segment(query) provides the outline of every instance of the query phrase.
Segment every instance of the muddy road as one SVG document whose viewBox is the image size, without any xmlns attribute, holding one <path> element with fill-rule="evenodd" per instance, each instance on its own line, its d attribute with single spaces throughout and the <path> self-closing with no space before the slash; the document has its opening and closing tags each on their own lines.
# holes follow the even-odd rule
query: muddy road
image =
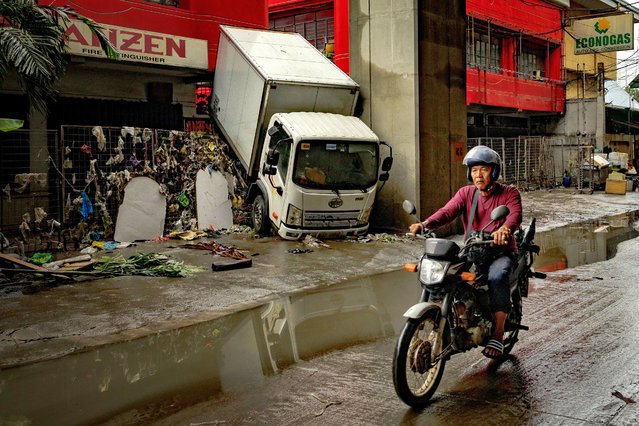
<svg viewBox="0 0 639 426">
<path fill-rule="evenodd" d="M 454 357 L 447 365 L 443 381 L 429 406 L 422 412 L 415 412 L 400 402 L 394 392 L 391 374 L 391 359 L 396 337 L 388 336 L 321 354 L 312 354 L 268 377 L 257 380 L 247 379 L 244 385 L 163 417 L 173 410 L 165 403 L 153 404 L 144 410 L 135 410 L 111 419 L 107 424 L 148 423 L 162 425 L 249 424 L 331 424 L 419 424 L 440 425 L 470 424 L 590 424 L 627 425 L 639 423 L 639 387 L 639 270 L 636 259 L 639 255 L 639 239 L 635 238 L 619 244 L 615 257 L 609 260 L 550 273 L 546 280 L 532 280 L 530 296 L 524 304 L 524 322 L 531 330 L 523 333 L 509 360 L 500 364 L 483 357 L 477 349 Z M 401 327 L 401 307 L 394 303 L 384 309 L 393 328 Z M 340 322 L 326 320 L 323 328 L 318 324 L 306 332 L 321 338 L 326 329 L 340 328 Z M 397 291 L 412 296 L 413 288 L 397 275 Z M 377 292 L 376 297 L 383 298 L 385 294 Z"/>
<path fill-rule="evenodd" d="M 262 239 L 250 242 L 260 276 L 249 270 L 239 270 L 228 276 L 202 274 L 201 279 L 173 281 L 126 277 L 62 286 L 30 295 L 13 294 L 4 298 L 0 345 L 0 424 L 107 424 L 112 425 L 147 424 L 174 425 L 239 424 L 460 424 L 472 421 L 487 424 L 633 424 L 638 422 L 639 379 L 636 349 L 639 345 L 636 259 L 639 251 L 636 208 L 639 192 L 623 197 L 536 193 L 531 216 L 538 217 L 539 266 L 549 273 L 548 280 L 532 282 L 530 298 L 524 302 L 525 323 L 531 330 L 523 333 L 509 360 L 499 365 L 482 357 L 478 350 L 453 357 L 431 406 L 419 414 L 405 407 L 394 394 L 391 375 L 391 359 L 396 337 L 404 323 L 402 315 L 420 294 L 415 275 L 395 270 L 422 251 L 420 246 L 408 244 L 356 245 L 346 242 L 305 255 L 290 255 L 291 243 Z M 198 253 L 187 258 L 208 263 L 207 257 Z M 575 216 L 589 223 L 574 223 Z M 171 252 L 187 256 L 184 249 Z"/>
</svg>

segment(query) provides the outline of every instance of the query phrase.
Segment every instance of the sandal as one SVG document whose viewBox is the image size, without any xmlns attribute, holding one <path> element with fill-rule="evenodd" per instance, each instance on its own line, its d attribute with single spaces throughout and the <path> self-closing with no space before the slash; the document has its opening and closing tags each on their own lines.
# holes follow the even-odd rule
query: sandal
<svg viewBox="0 0 639 426">
<path fill-rule="evenodd" d="M 487 344 L 486 344 L 485 348 L 482 352 L 483 355 L 489 358 L 494 359 L 499 359 L 503 356 L 504 348 L 503 343 L 496 339 L 491 338 Z M 495 355 L 487 353 L 488 348 L 499 353 L 498 355 Z"/>
</svg>

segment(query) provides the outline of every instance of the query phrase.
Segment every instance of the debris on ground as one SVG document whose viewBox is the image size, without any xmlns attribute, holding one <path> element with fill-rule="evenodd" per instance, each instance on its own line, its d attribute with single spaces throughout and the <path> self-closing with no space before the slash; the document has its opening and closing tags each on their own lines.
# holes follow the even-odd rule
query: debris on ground
<svg viewBox="0 0 639 426">
<path fill-rule="evenodd" d="M 294 254 L 300 254 L 313 252 L 313 250 L 309 248 L 304 249 L 302 248 L 292 248 L 294 249 L 289 249 L 288 252 Z"/>
<path fill-rule="evenodd" d="M 208 242 L 206 243 L 195 243 L 187 244 L 181 247 L 193 249 L 204 250 L 210 251 L 214 254 L 224 257 L 236 259 L 238 260 L 247 259 L 248 257 L 238 249 L 232 246 L 227 246 L 214 242 Z"/>
<path fill-rule="evenodd" d="M 252 266 L 252 259 L 238 259 L 223 257 L 219 257 L 213 261 L 212 266 L 212 271 L 223 271 L 244 268 Z"/>
<path fill-rule="evenodd" d="M 93 261 L 92 257 L 88 254 L 84 254 L 82 255 L 50 262 L 43 264 L 43 267 L 49 270 L 57 270 L 63 266 L 70 267 L 75 264 L 80 263 L 84 263 Z"/>
<path fill-rule="evenodd" d="M 154 253 L 140 253 L 132 255 L 127 260 L 121 255 L 113 256 L 104 256 L 95 263 L 95 269 L 100 272 L 112 275 L 136 275 L 162 277 L 188 277 L 197 272 L 205 271 L 200 267 L 186 264 L 183 262 L 171 259 L 166 255 Z"/>
<path fill-rule="evenodd" d="M 311 247 L 319 247 L 330 248 L 330 246 L 317 238 L 310 235 L 307 235 L 302 242 L 305 245 Z"/>
<path fill-rule="evenodd" d="M 326 410 L 326 409 L 332 405 L 341 405 L 343 401 L 325 401 L 321 399 L 314 394 L 311 393 L 310 395 L 319 401 L 324 404 L 324 406 L 322 410 L 313 414 L 316 417 L 322 416 Z"/>
<path fill-rule="evenodd" d="M 51 261 L 53 257 L 52 253 L 46 252 L 36 252 L 29 258 L 27 260 L 32 263 L 38 265 L 43 265 L 47 263 L 52 262 Z"/>
<path fill-rule="evenodd" d="M 169 236 L 167 237 L 176 239 L 177 238 L 188 241 L 208 236 L 207 232 L 201 231 L 183 231 L 179 232 L 175 231 L 177 232 L 172 232 L 167 235 Z"/>
<path fill-rule="evenodd" d="M 369 243 L 373 242 L 388 243 L 409 242 L 414 240 L 409 237 L 402 235 L 398 235 L 386 233 L 380 233 L 378 234 L 368 234 L 350 238 L 347 239 L 347 241 L 361 243 Z"/>
<path fill-rule="evenodd" d="M 618 391 L 615 391 L 610 394 L 620 399 L 626 403 L 626 404 L 635 403 L 637 402 L 633 399 L 625 396 Z"/>
</svg>

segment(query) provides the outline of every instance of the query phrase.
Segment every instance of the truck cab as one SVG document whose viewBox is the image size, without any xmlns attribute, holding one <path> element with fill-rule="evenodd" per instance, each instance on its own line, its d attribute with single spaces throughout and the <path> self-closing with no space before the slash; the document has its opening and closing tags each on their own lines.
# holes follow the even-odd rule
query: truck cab
<svg viewBox="0 0 639 426">
<path fill-rule="evenodd" d="M 369 228 L 369 219 L 379 180 L 387 180 L 390 161 L 386 160 L 380 177 L 380 141 L 373 131 L 356 117 L 337 114 L 311 112 L 276 113 L 271 118 L 262 148 L 257 179 L 249 190 L 248 201 L 252 203 L 253 225 L 259 234 L 268 234 L 273 228 L 282 238 L 295 240 L 307 235 L 330 237 L 364 234 Z"/>
</svg>

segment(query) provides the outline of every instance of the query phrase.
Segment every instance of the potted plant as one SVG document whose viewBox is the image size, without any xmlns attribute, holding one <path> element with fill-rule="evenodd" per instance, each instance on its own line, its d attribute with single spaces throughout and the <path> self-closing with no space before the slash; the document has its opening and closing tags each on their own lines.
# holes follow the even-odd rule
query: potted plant
<svg viewBox="0 0 639 426">
<path fill-rule="evenodd" d="M 562 185 L 567 188 L 571 186 L 571 178 L 572 176 L 570 171 L 565 169 L 564 174 L 562 181 Z"/>
</svg>

